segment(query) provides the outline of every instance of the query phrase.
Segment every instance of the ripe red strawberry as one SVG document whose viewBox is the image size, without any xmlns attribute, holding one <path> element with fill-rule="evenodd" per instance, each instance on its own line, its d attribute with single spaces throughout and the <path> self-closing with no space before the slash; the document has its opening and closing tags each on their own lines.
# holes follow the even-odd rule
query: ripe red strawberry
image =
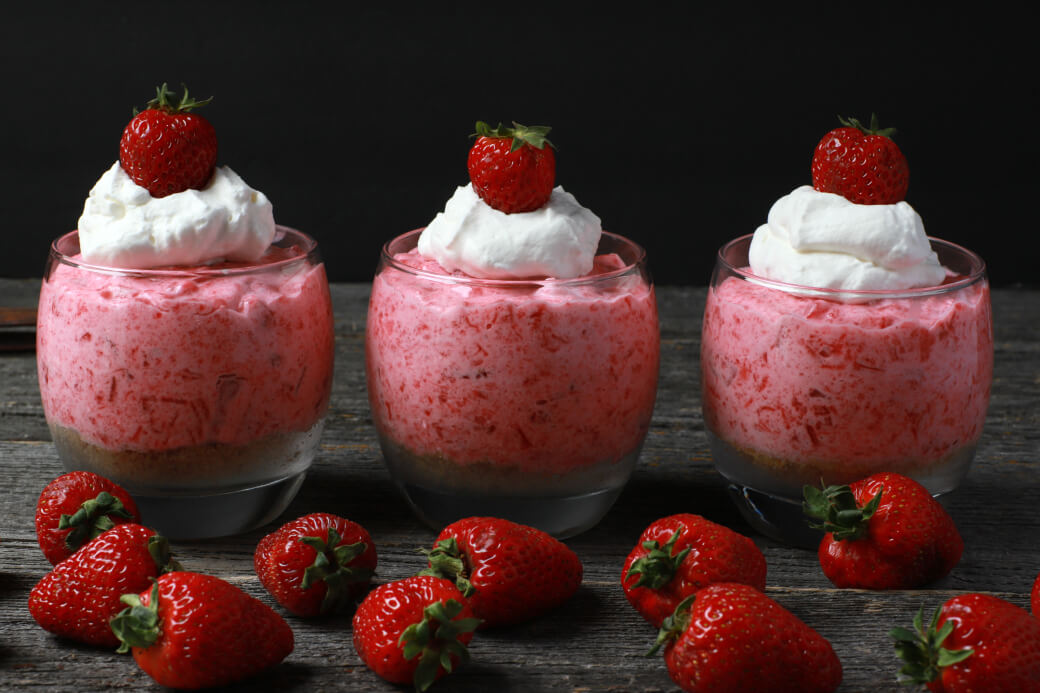
<svg viewBox="0 0 1040 693">
<path fill-rule="evenodd" d="M 92 645 L 115 647 L 120 643 L 109 627 L 109 621 L 122 607 L 120 599 L 124 593 L 146 589 L 154 579 L 165 571 L 179 570 L 180 566 L 170 559 L 167 542 L 152 529 L 133 523 L 124 523 L 105 532 L 58 565 L 38 582 L 31 592 L 28 603 L 30 613 L 40 626 L 52 633 Z"/>
<path fill-rule="evenodd" d="M 128 606 L 112 620 L 111 628 L 121 642 L 119 652 L 131 651 L 140 668 L 162 686 L 181 689 L 195 689 L 226 685 L 249 677 L 280 662 L 294 649 L 294 639 L 292 629 L 273 609 L 235 586 L 216 577 L 190 572 L 176 572 L 162 575 L 153 585 L 137 594 L 124 595 L 122 601 Z"/>
<path fill-rule="evenodd" d="M 310 616 L 343 610 L 368 587 L 377 563 L 376 549 L 367 531 L 360 525 L 347 519 L 328 513 L 313 513 L 289 522 L 260 540 L 254 553 L 254 567 L 261 583 L 283 607 L 300 616 Z"/>
<path fill-rule="evenodd" d="M 740 583 L 716 583 L 698 591 L 681 602 L 674 614 L 666 619 L 651 654 L 663 645 L 665 661 L 671 678 L 684 690 L 693 693 L 732 691 L 762 691 L 800 693 L 825 693 L 836 690 L 842 679 L 842 666 L 829 642 L 789 611 L 757 589 Z"/>
<path fill-rule="evenodd" d="M 971 593 L 953 597 L 936 610 L 929 626 L 924 627 L 920 610 L 914 620 L 914 631 L 900 627 L 891 630 L 897 653 L 906 663 L 899 673 L 909 682 L 926 683 L 931 691 L 938 693 L 966 693 L 976 691 L 991 693 L 1023 693 L 1027 691 L 1040 691 L 1040 622 L 1024 609 L 991 595 Z"/>
<path fill-rule="evenodd" d="M 118 524 L 130 522 L 139 523 L 141 518 L 134 500 L 123 488 L 108 479 L 87 471 L 74 471 L 58 477 L 49 483 L 42 491 L 36 506 L 35 525 L 39 546 L 52 565 L 56 565 L 91 540 Z"/>
<path fill-rule="evenodd" d="M 441 531 L 428 555 L 429 567 L 420 573 L 452 580 L 467 598 L 474 612 L 483 622 L 482 627 L 512 624 L 531 619 L 567 601 L 578 589 L 582 581 L 583 567 L 579 558 L 570 548 L 544 531 L 500 518 L 469 517 L 450 524 Z"/>
<path fill-rule="evenodd" d="M 370 592 L 358 607 L 353 619 L 353 640 L 355 648 L 362 661 L 379 676 L 393 683 L 414 684 L 416 690 L 424 691 L 435 681 L 469 659 L 468 645 L 479 622 L 461 592 L 449 581 L 431 576 L 414 576 L 378 586 Z"/>
<path fill-rule="evenodd" d="M 880 473 L 846 486 L 826 487 L 822 490 L 809 486 L 805 487 L 805 513 L 818 522 L 811 525 L 826 532 L 819 546 L 818 557 L 823 572 L 834 585 L 841 588 L 888 589 L 909 589 L 925 585 L 946 576 L 959 561 L 963 550 L 963 541 L 952 519 L 942 506 L 916 481 L 896 473 Z"/>
<path fill-rule="evenodd" d="M 543 206 L 550 197 L 555 182 L 555 157 L 552 143 L 545 139 L 551 128 L 547 126 L 524 126 L 514 122 L 512 128 L 499 125 L 493 129 L 482 121 L 477 121 L 476 129 L 477 140 L 469 151 L 467 165 L 473 189 L 490 207 L 508 214 L 533 211 Z"/>
<path fill-rule="evenodd" d="M 159 198 L 186 190 L 204 188 L 212 176 L 217 156 L 217 140 L 214 128 L 207 120 L 191 111 L 210 102 L 212 98 L 199 101 L 190 98 L 186 86 L 181 98 L 175 103 L 165 83 L 156 90 L 156 97 L 148 102 L 146 110 L 137 113 L 125 128 L 120 145 L 120 162 L 123 169 L 136 184 L 147 189 L 153 197 Z"/>
<path fill-rule="evenodd" d="M 661 518 L 647 527 L 625 561 L 622 571 L 622 585 L 626 598 L 647 621 L 658 627 L 670 616 L 681 601 L 701 588 L 716 582 L 740 582 L 764 591 L 767 568 L 765 558 L 754 542 L 744 536 L 695 514 L 684 513 Z"/>
<path fill-rule="evenodd" d="M 857 204 L 892 204 L 905 199 L 909 180 L 909 172 L 906 159 L 891 137 L 895 132 L 894 128 L 882 129 L 878 127 L 876 115 L 872 115 L 870 127 L 864 127 L 858 120 L 839 118 L 844 127 L 831 130 L 819 142 L 814 152 L 811 166 L 813 186 L 818 191 L 838 194 Z"/>
</svg>

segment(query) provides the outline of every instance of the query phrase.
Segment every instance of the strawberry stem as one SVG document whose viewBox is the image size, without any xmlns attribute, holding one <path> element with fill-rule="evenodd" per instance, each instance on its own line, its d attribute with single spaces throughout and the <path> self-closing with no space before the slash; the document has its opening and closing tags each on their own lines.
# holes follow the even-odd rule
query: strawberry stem
<svg viewBox="0 0 1040 693">
<path fill-rule="evenodd" d="M 491 128 L 488 124 L 482 121 L 477 121 L 475 126 L 476 132 L 470 135 L 475 137 L 512 138 L 510 152 L 516 151 L 526 144 L 538 149 L 543 149 L 546 144 L 555 149 L 555 145 L 545 137 L 551 131 L 551 126 L 524 126 L 513 121 L 513 128 L 503 127 L 500 122 L 495 128 Z"/>
<path fill-rule="evenodd" d="M 73 515 L 62 514 L 59 520 L 58 529 L 72 529 L 65 537 L 65 545 L 70 551 L 74 551 L 109 529 L 113 528 L 115 524 L 110 516 L 131 520 L 132 516 L 119 499 L 106 491 L 102 491 L 95 498 L 84 501 Z"/>
<path fill-rule="evenodd" d="M 691 619 L 690 608 L 695 600 L 695 594 L 691 594 L 681 601 L 676 607 L 672 614 L 663 620 L 654 645 L 647 653 L 647 657 L 654 656 L 661 647 L 678 638 L 687 628 Z"/>
<path fill-rule="evenodd" d="M 436 543 L 433 549 L 429 551 L 421 550 L 428 557 L 428 567 L 419 572 L 418 575 L 437 577 L 453 581 L 462 594 L 467 597 L 471 596 L 475 589 L 469 580 L 463 554 L 454 537 L 450 537 Z"/>
<path fill-rule="evenodd" d="M 338 545 L 342 538 L 334 527 L 329 527 L 326 539 L 308 536 L 300 537 L 299 541 L 314 549 L 316 553 L 314 563 L 305 569 L 300 587 L 304 590 L 319 582 L 325 581 L 327 589 L 320 609 L 321 613 L 341 611 L 351 603 L 351 586 L 356 583 L 365 582 L 371 579 L 373 573 L 369 568 L 351 566 L 350 563 L 363 554 L 367 548 L 366 542 Z"/>
<path fill-rule="evenodd" d="M 643 542 L 642 547 L 650 552 L 633 562 L 626 576 L 626 580 L 639 576 L 633 587 L 646 587 L 650 589 L 658 589 L 666 584 L 673 578 L 682 562 L 692 548 L 688 546 L 677 554 L 673 555 L 675 544 L 685 528 L 681 524 L 663 546 L 656 540 Z"/>
<path fill-rule="evenodd" d="M 845 118 L 839 115 L 838 120 L 843 126 L 855 128 L 868 135 L 879 135 L 892 139 L 897 132 L 896 128 L 892 127 L 886 128 L 880 128 L 877 115 L 872 113 L 869 127 L 864 126 L 855 118 Z"/>
<path fill-rule="evenodd" d="M 148 550 L 158 570 L 158 574 L 161 574 L 183 570 L 182 565 L 172 558 L 168 541 L 163 535 L 155 534 L 148 539 Z"/>
<path fill-rule="evenodd" d="M 110 627 L 121 643 L 116 653 L 126 653 L 133 647 L 145 648 L 149 647 L 157 641 L 159 636 L 159 621 L 158 610 L 159 592 L 158 583 L 154 582 L 152 586 L 149 603 L 146 607 L 142 602 L 138 594 L 125 594 L 120 597 L 120 601 L 128 606 L 110 620 Z"/>
<path fill-rule="evenodd" d="M 407 661 L 421 655 L 413 680 L 416 690 L 425 691 L 436 679 L 439 668 L 449 674 L 453 669 L 452 655 L 464 663 L 469 660 L 468 649 L 457 639 L 460 635 L 475 631 L 482 620 L 475 618 L 455 619 L 464 608 L 461 603 L 453 599 L 436 602 L 425 607 L 422 620 L 405 628 L 398 641 L 403 650 L 403 655 Z"/>
<path fill-rule="evenodd" d="M 806 485 L 803 489 L 804 502 L 803 510 L 810 520 L 809 527 L 831 533 L 835 540 L 856 540 L 866 535 L 870 519 L 878 508 L 883 490 L 879 491 L 865 506 L 859 506 L 849 486 L 845 485 L 828 486 L 821 484 L 821 489 Z"/>
<path fill-rule="evenodd" d="M 974 649 L 950 650 L 941 646 L 954 629 L 954 622 L 946 621 L 941 628 L 936 628 L 942 608 L 936 608 L 928 628 L 923 627 L 923 606 L 915 616 L 913 621 L 914 631 L 900 627 L 892 628 L 889 634 L 895 641 L 896 654 L 905 662 L 899 672 L 901 682 L 908 683 L 926 684 L 938 678 L 944 668 L 965 660 L 974 653 Z"/>
<path fill-rule="evenodd" d="M 175 103 L 173 99 L 173 93 L 168 89 L 168 85 L 164 82 L 161 86 L 156 88 L 156 96 L 146 104 L 146 109 L 155 109 L 170 113 L 183 113 L 207 105 L 212 101 L 213 96 L 199 101 L 190 97 L 187 86 L 182 83 L 183 93 L 179 100 Z M 139 113 L 135 107 L 134 114 Z"/>
</svg>

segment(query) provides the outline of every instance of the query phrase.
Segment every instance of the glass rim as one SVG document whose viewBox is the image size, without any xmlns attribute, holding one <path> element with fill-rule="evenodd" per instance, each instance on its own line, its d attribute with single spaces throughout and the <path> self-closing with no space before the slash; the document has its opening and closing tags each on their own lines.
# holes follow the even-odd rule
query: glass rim
<svg viewBox="0 0 1040 693">
<path fill-rule="evenodd" d="M 921 297 L 944 294 L 966 288 L 986 279 L 986 263 L 977 253 L 952 242 L 931 236 L 927 237 L 933 249 L 942 248 L 963 255 L 971 264 L 971 272 L 960 279 L 934 286 L 905 289 L 848 289 L 817 287 L 775 280 L 755 274 L 748 269 L 737 267 L 725 259 L 728 251 L 742 243 L 749 244 L 755 233 L 749 233 L 728 241 L 716 252 L 716 262 L 718 266 L 746 281 L 792 293 L 825 299 L 830 298 L 841 301 L 856 298 L 872 300 Z"/>
<path fill-rule="evenodd" d="M 629 248 L 634 254 L 635 259 L 624 266 L 607 272 L 571 278 L 515 278 L 497 279 L 472 277 L 467 275 L 442 274 L 412 267 L 396 260 L 390 250 L 392 245 L 408 240 L 421 234 L 425 226 L 396 236 L 382 245 L 380 257 L 386 266 L 411 275 L 436 282 L 493 288 L 550 287 L 564 287 L 597 283 L 619 278 L 639 271 L 646 266 L 646 251 L 641 245 L 622 235 L 602 230 L 602 236 Z M 408 250 L 415 248 L 414 243 Z"/>
<path fill-rule="evenodd" d="M 69 231 L 55 239 L 50 245 L 50 255 L 54 261 L 73 268 L 100 274 L 118 275 L 139 278 L 187 278 L 235 276 L 262 273 L 281 270 L 312 258 L 316 258 L 317 241 L 306 233 L 286 226 L 275 224 L 275 234 L 270 245 L 274 245 L 289 237 L 301 245 L 299 253 L 287 258 L 261 264 L 251 263 L 236 267 L 202 266 L 187 268 L 128 268 L 96 264 L 74 259 L 60 249 L 60 245 L 75 237 L 78 243 L 78 230 Z"/>
</svg>

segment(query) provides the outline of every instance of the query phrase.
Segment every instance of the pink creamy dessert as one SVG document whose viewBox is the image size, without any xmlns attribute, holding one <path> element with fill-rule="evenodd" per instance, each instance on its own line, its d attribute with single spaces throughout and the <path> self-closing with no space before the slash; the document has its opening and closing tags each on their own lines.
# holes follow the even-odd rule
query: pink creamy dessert
<svg viewBox="0 0 1040 693">
<path fill-rule="evenodd" d="M 532 474 L 562 474 L 617 460 L 637 449 L 648 428 L 654 401 L 657 366 L 657 329 L 653 290 L 638 279 L 600 289 L 594 284 L 578 284 L 559 292 L 550 284 L 521 291 L 485 286 L 470 289 L 445 285 L 437 292 L 407 272 L 382 272 L 374 281 L 369 340 L 380 348 L 372 350 L 371 371 L 375 377 L 373 411 L 378 428 L 412 453 L 441 457 L 463 466 L 489 461 Z M 429 273 L 445 274 L 436 263 L 412 252 L 395 256 L 397 262 Z M 591 277 L 622 268 L 619 258 L 600 256 Z"/>
<path fill-rule="evenodd" d="M 367 373 L 372 414 L 391 473 L 413 500 L 425 493 L 466 502 L 480 496 L 509 507 L 510 498 L 544 498 L 547 513 L 552 499 L 606 493 L 612 502 L 630 474 L 650 422 L 655 398 L 659 352 L 658 322 L 653 287 L 639 265 L 612 252 L 598 255 L 590 275 L 568 280 L 478 280 L 458 272 L 449 273 L 414 249 L 417 230 L 390 243 L 372 288 L 367 331 Z M 604 233 L 601 245 L 638 246 L 616 236 Z M 546 520 L 550 530 L 567 533 Z"/>
<path fill-rule="evenodd" d="M 123 129 L 118 157 L 90 188 L 75 228 L 51 244 L 38 308 L 37 347 L 39 382 L 44 411 L 58 454 L 67 470 L 89 470 L 117 482 L 133 495 L 145 523 L 173 539 L 235 535 L 275 519 L 295 496 L 317 451 L 331 389 L 333 358 L 332 311 L 326 276 L 316 242 L 306 234 L 275 224 L 272 202 L 228 166 L 218 164 L 215 128 L 195 110 L 210 102 L 189 97 L 187 86 L 179 98 L 164 83 Z"/>
<path fill-rule="evenodd" d="M 427 226 L 394 238 L 383 247 L 370 299 L 366 333 L 366 372 L 373 419 L 389 474 L 419 517 L 436 529 L 468 516 L 495 516 L 536 527 L 559 537 L 573 536 L 595 525 L 611 507 L 631 475 L 650 423 L 656 393 L 659 337 L 655 297 L 643 249 L 624 237 L 602 231 L 601 219 L 555 181 L 555 157 L 547 126 L 492 127 L 478 120 L 476 139 L 466 159 L 470 182 L 458 187 Z"/>
<path fill-rule="evenodd" d="M 75 233 L 58 239 L 41 292 L 38 327 L 39 381 L 47 420 L 62 457 L 145 494 L 195 488 L 216 489 L 272 481 L 301 473 L 309 466 L 325 414 L 331 386 L 333 354 L 333 330 L 327 279 L 311 238 L 280 227 L 281 238 L 258 262 L 155 270 L 99 269 L 80 263 Z"/>
<path fill-rule="evenodd" d="M 705 309 L 701 350 L 703 416 L 715 466 L 727 481 L 727 490 L 750 525 L 770 536 L 809 547 L 818 546 L 823 533 L 808 524 L 801 505 L 808 486 L 847 484 L 883 471 L 911 476 L 936 495 L 954 490 L 969 470 L 983 428 L 992 377 L 993 336 L 985 263 L 974 252 L 927 234 L 922 217 L 905 198 L 910 177 L 906 159 L 892 138 L 894 128 L 880 128 L 874 115 L 868 127 L 853 118 L 839 118 L 843 127 L 830 129 L 817 144 L 811 160 L 812 185 L 802 184 L 775 200 L 755 232 L 724 245 L 717 255 Z"/>
<path fill-rule="evenodd" d="M 944 286 L 902 292 L 898 297 L 846 302 L 792 292 L 752 275 L 745 267 L 741 276 L 730 276 L 711 288 L 705 310 L 701 359 L 704 414 L 718 468 L 730 480 L 763 492 L 797 496 L 803 484 L 847 483 L 883 469 L 914 476 L 935 493 L 952 490 L 967 471 L 983 428 L 992 376 L 992 334 L 989 292 L 984 276 L 950 278 Z"/>
</svg>

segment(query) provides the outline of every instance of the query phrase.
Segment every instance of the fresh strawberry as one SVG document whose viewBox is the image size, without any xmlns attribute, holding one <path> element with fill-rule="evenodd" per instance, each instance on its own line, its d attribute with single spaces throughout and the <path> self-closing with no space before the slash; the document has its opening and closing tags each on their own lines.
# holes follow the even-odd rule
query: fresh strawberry
<svg viewBox="0 0 1040 693">
<path fill-rule="evenodd" d="M 190 189 L 203 189 L 212 176 L 217 158 L 217 140 L 214 128 L 208 120 L 190 111 L 211 102 L 211 98 L 199 101 L 190 98 L 186 85 L 182 97 L 175 102 L 165 83 L 156 90 L 156 97 L 149 101 L 145 110 L 136 113 L 124 130 L 120 145 L 120 162 L 123 169 L 136 184 L 147 189 L 152 197 L 159 198 Z"/>
<path fill-rule="evenodd" d="M 842 681 L 842 666 L 829 642 L 789 611 L 757 589 L 740 583 L 716 583 L 698 591 L 681 602 L 673 615 L 666 618 L 651 654 L 664 645 L 664 657 L 671 678 L 684 690 L 693 693 L 724 691 L 761 691 L 801 693 L 823 693 L 834 691 Z"/>
<path fill-rule="evenodd" d="M 843 126 L 827 133 L 819 142 L 814 152 L 811 167 L 813 186 L 817 191 L 838 194 L 857 204 L 891 204 L 904 200 L 908 189 L 909 171 L 905 156 L 890 137 L 896 133 L 894 128 L 879 129 L 876 115 L 872 115 L 870 127 L 864 127 L 857 119 L 838 117 Z"/>
<path fill-rule="evenodd" d="M 289 522 L 260 540 L 254 553 L 254 567 L 261 583 L 283 607 L 300 616 L 312 616 L 344 609 L 368 587 L 377 563 L 376 549 L 367 531 L 360 525 L 342 517 L 326 513 L 313 513 Z"/>
<path fill-rule="evenodd" d="M 475 613 L 483 622 L 482 627 L 512 624 L 531 619 L 567 601 L 578 589 L 582 581 L 583 569 L 581 561 L 570 548 L 544 531 L 500 518 L 469 517 L 449 525 L 441 531 L 428 555 L 430 566 L 419 574 L 452 579 L 467 598 Z"/>
<path fill-rule="evenodd" d="M 910 589 L 924 585 L 946 576 L 959 561 L 963 550 L 963 541 L 951 517 L 923 486 L 910 478 L 894 473 L 880 473 L 846 486 L 833 486 L 820 489 L 805 486 L 805 514 L 818 521 L 810 525 L 826 532 L 818 548 L 819 561 L 825 575 L 836 587 L 872 589 Z"/>
<path fill-rule="evenodd" d="M 118 524 L 130 522 L 139 523 L 141 518 L 134 500 L 123 488 L 108 479 L 87 471 L 74 471 L 58 477 L 49 483 L 42 491 L 36 506 L 35 525 L 39 546 L 52 565 L 58 564 L 85 544 Z"/>
<path fill-rule="evenodd" d="M 294 649 L 294 637 L 291 628 L 273 609 L 230 583 L 216 577 L 190 572 L 176 572 L 162 575 L 153 585 L 137 594 L 125 594 L 121 600 L 128 606 L 112 620 L 111 627 L 121 643 L 119 652 L 130 651 L 140 667 L 160 685 L 181 689 L 194 689 L 226 685 L 247 678 L 280 662 Z"/>
<path fill-rule="evenodd" d="M 891 630 L 897 653 L 906 662 L 899 674 L 908 682 L 926 683 L 931 691 L 938 693 L 966 693 L 976 691 L 990 693 L 1024 693 L 1028 691 L 1040 691 L 1040 621 L 1018 606 L 991 595 L 972 593 L 954 596 L 936 610 L 928 627 L 923 626 L 923 613 L 919 611 L 914 620 L 914 631 L 900 627 Z"/>
<path fill-rule="evenodd" d="M 109 627 L 109 620 L 123 607 L 119 600 L 124 593 L 146 589 L 156 577 L 166 571 L 179 570 L 180 566 L 170 559 L 167 541 L 153 530 L 135 523 L 123 523 L 105 532 L 58 565 L 38 582 L 30 593 L 28 604 L 30 613 L 40 626 L 52 633 L 92 645 L 115 647 L 120 643 Z"/>
<path fill-rule="evenodd" d="M 749 538 L 697 515 L 684 513 L 658 519 L 646 528 L 625 561 L 622 572 L 622 585 L 626 598 L 647 621 L 658 627 L 672 614 L 681 601 L 701 588 L 716 582 L 740 582 L 761 590 L 765 589 L 767 566 L 763 554 Z"/>
<path fill-rule="evenodd" d="M 552 143 L 545 139 L 551 128 L 547 126 L 524 126 L 514 122 L 511 128 L 500 125 L 494 128 L 479 120 L 476 124 L 476 141 L 469 152 L 467 164 L 473 190 L 491 207 L 507 214 L 532 211 L 542 207 L 549 199 L 555 182 L 555 157 Z"/>
<path fill-rule="evenodd" d="M 414 576 L 375 587 L 361 602 L 353 618 L 353 639 L 355 648 L 362 661 L 379 676 L 393 683 L 413 684 L 417 690 L 424 691 L 435 681 L 469 659 L 468 646 L 479 623 L 461 592 L 448 580 L 430 576 Z"/>
</svg>

